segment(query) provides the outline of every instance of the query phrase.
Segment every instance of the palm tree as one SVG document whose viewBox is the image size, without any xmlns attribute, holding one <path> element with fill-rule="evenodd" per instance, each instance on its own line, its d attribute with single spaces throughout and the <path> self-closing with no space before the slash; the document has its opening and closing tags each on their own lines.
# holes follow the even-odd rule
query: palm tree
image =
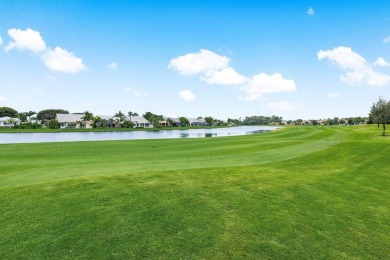
<svg viewBox="0 0 390 260">
<path fill-rule="evenodd" d="M 15 122 L 16 121 L 12 118 L 8 118 L 10 119 L 7 119 L 7 124 L 10 124 L 8 125 L 13 126 Z"/>
<path fill-rule="evenodd" d="M 85 110 L 84 115 L 81 119 L 84 121 L 91 121 L 93 118 L 93 113 L 88 112 L 90 111 L 86 111 Z"/>
<path fill-rule="evenodd" d="M 92 119 L 92 126 L 95 128 L 99 128 L 100 126 L 101 121 L 102 123 L 102 118 L 98 116 L 94 116 Z"/>
<path fill-rule="evenodd" d="M 131 123 L 131 117 L 134 116 L 134 113 L 131 111 L 128 112 L 129 120 Z"/>
<path fill-rule="evenodd" d="M 114 117 L 118 117 L 120 122 L 123 122 L 124 121 L 124 117 L 125 115 L 120 111 L 114 115 Z"/>
</svg>

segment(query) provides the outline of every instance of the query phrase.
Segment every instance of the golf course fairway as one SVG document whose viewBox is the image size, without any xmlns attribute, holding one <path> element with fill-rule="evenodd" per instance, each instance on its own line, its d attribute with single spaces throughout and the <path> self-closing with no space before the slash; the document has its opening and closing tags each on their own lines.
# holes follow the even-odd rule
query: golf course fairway
<svg viewBox="0 0 390 260">
<path fill-rule="evenodd" d="M 288 127 L 268 133 L 230 137 L 191 139 L 178 139 L 22 144 L 0 144 L 0 259 L 136 259 L 140 258 L 179 259 L 243 259 L 388 259 L 390 252 L 390 136 L 383 137 L 376 125 L 361 126 L 306 126 Z"/>
</svg>

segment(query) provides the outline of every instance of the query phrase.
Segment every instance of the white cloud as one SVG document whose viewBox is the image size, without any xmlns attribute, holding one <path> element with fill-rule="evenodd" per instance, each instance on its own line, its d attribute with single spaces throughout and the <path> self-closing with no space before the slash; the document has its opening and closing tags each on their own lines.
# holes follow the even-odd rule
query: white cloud
<svg viewBox="0 0 390 260">
<path fill-rule="evenodd" d="M 278 102 L 272 102 L 268 103 L 268 107 L 274 110 L 283 111 L 289 111 L 298 110 L 303 108 L 302 105 L 288 102 L 289 101 L 282 101 Z"/>
<path fill-rule="evenodd" d="M 296 91 L 296 86 L 294 81 L 290 79 L 284 79 L 281 74 L 277 73 L 270 75 L 263 73 L 259 73 L 261 74 L 256 75 L 250 79 L 249 83 L 241 88 L 248 96 L 244 98 L 249 101 L 253 101 L 261 98 L 264 94 L 273 93 L 283 93 L 292 92 Z"/>
<path fill-rule="evenodd" d="M 125 87 L 124 90 L 126 92 L 130 92 L 131 90 L 131 88 L 129 87 Z"/>
<path fill-rule="evenodd" d="M 357 53 L 353 52 L 351 48 L 347 47 L 338 47 L 331 50 L 325 51 L 321 50 L 317 53 L 318 59 L 321 60 L 327 58 L 343 69 L 348 69 L 359 70 L 364 69 L 367 63 L 365 59 Z"/>
<path fill-rule="evenodd" d="M 206 72 L 201 76 L 201 80 L 205 82 L 210 85 L 240 85 L 245 84 L 246 80 L 246 78 L 238 73 L 237 73 L 233 68 L 229 67 L 221 70 L 211 70 Z"/>
<path fill-rule="evenodd" d="M 0 35 L 0 46 L 3 42 L 3 41 Z"/>
<path fill-rule="evenodd" d="M 388 43 L 390 43 L 390 36 L 386 36 L 388 37 L 384 38 L 383 42 Z"/>
<path fill-rule="evenodd" d="M 179 91 L 179 96 L 184 100 L 187 102 L 189 102 L 195 100 L 196 96 L 189 90 L 182 90 L 184 91 Z"/>
<path fill-rule="evenodd" d="M 390 65 L 390 63 L 385 60 L 384 58 L 380 57 L 378 57 L 374 64 L 375 66 L 384 67 L 389 67 Z"/>
<path fill-rule="evenodd" d="M 24 49 L 29 50 L 35 53 L 38 53 L 46 50 L 46 46 L 39 32 L 33 30 L 29 28 L 25 30 L 18 29 L 12 28 L 14 29 L 9 29 L 8 32 L 9 36 L 13 39 L 5 48 L 6 52 L 15 48 L 17 49 L 24 50 Z"/>
<path fill-rule="evenodd" d="M 176 70 L 183 75 L 192 75 L 213 70 L 219 70 L 227 68 L 229 63 L 229 59 L 227 57 L 219 55 L 215 53 L 205 49 L 201 49 L 199 53 L 190 53 L 183 56 L 180 56 L 171 60 L 168 66 L 168 69 Z"/>
<path fill-rule="evenodd" d="M 213 85 L 240 85 L 245 83 L 246 79 L 245 77 L 236 72 L 233 68 L 229 66 L 230 60 L 228 57 L 222 56 L 208 50 L 202 49 L 197 53 L 190 53 L 183 56 L 180 56 L 171 60 L 168 66 L 168 69 L 172 69 L 177 71 L 183 75 L 193 75 L 200 74 L 200 79 L 208 84 Z"/>
<path fill-rule="evenodd" d="M 116 70 L 118 67 L 117 63 L 113 62 L 112 63 L 107 65 L 107 68 L 111 70 Z"/>
<path fill-rule="evenodd" d="M 328 93 L 327 96 L 331 98 L 338 98 L 340 96 L 339 93 L 331 92 L 332 93 Z"/>
<path fill-rule="evenodd" d="M 176 70 L 183 75 L 189 75 L 200 74 L 200 79 L 210 85 L 235 85 L 239 87 L 239 89 L 247 94 L 246 100 L 257 100 L 264 94 L 270 93 L 291 92 L 297 90 L 293 80 L 284 79 L 281 74 L 277 73 L 270 75 L 263 73 L 258 74 L 251 78 L 248 78 L 240 74 L 233 68 L 229 65 L 230 61 L 229 57 L 222 56 L 210 51 L 202 49 L 197 53 L 191 53 L 172 59 L 168 65 L 168 69 Z M 183 92 L 182 96 L 186 93 L 190 96 L 188 92 Z"/>
<path fill-rule="evenodd" d="M 326 51 L 320 50 L 317 54 L 318 59 L 321 60 L 326 58 L 346 72 L 340 76 L 340 79 L 349 85 L 360 86 L 366 85 L 373 86 L 382 86 L 386 85 L 390 83 L 390 76 L 386 74 L 380 73 L 373 70 L 373 69 L 363 57 L 357 53 L 353 52 L 351 48 L 347 47 L 338 47 L 331 50 Z"/>
<path fill-rule="evenodd" d="M 313 11 L 312 7 L 309 7 L 308 11 L 307 9 L 307 14 L 311 16 L 314 15 L 314 9 Z"/>
<path fill-rule="evenodd" d="M 25 30 L 17 29 L 12 29 L 8 30 L 9 36 L 13 39 L 5 48 L 6 52 L 13 49 L 26 50 L 31 51 L 40 55 L 41 60 L 50 70 L 68 73 L 75 73 L 88 68 L 83 64 L 83 63 L 81 58 L 76 57 L 73 53 L 61 48 L 62 47 L 57 47 L 53 50 L 46 47 L 45 43 L 38 31 L 35 31 L 29 28 Z"/>
<path fill-rule="evenodd" d="M 4 102 L 8 100 L 3 96 L 0 96 L 0 102 Z"/>
<path fill-rule="evenodd" d="M 64 72 L 69 73 L 76 73 L 82 70 L 86 70 L 87 68 L 83 63 L 81 58 L 76 57 L 74 54 L 65 50 L 60 47 L 57 47 L 53 50 L 49 50 L 41 56 L 41 58 L 45 65 L 50 69 L 54 71 Z"/>
</svg>

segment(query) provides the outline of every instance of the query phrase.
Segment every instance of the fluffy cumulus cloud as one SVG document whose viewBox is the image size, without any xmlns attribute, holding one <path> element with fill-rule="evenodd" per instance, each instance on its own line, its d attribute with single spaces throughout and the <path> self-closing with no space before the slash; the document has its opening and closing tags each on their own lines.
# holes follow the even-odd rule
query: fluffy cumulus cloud
<svg viewBox="0 0 390 260">
<path fill-rule="evenodd" d="M 278 102 L 272 102 L 268 103 L 268 107 L 274 110 L 281 111 L 291 111 L 298 110 L 303 108 L 302 105 L 288 102 L 289 101 L 282 101 Z"/>
<path fill-rule="evenodd" d="M 256 100 L 260 98 L 265 94 L 272 93 L 283 93 L 292 92 L 296 91 L 296 87 L 295 82 L 291 79 L 284 79 L 281 74 L 277 73 L 270 75 L 263 73 L 259 73 L 261 74 L 256 75 L 250 79 L 247 85 L 241 87 L 241 90 L 244 91 L 247 95 L 244 100 L 252 101 Z"/>
<path fill-rule="evenodd" d="M 261 98 L 264 94 L 273 93 L 284 93 L 291 92 L 296 90 L 296 86 L 294 81 L 290 79 L 284 79 L 280 73 L 269 75 L 261 73 L 251 78 L 246 77 L 237 72 L 234 68 L 230 66 L 230 59 L 227 57 L 219 55 L 209 50 L 202 49 L 196 53 L 191 53 L 172 59 L 168 65 L 168 69 L 176 70 L 183 75 L 199 75 L 201 80 L 210 85 L 231 85 L 236 86 L 247 95 L 243 100 L 252 101 Z M 180 96 L 186 100 L 193 100 L 192 94 L 189 90 L 180 92 Z"/>
<path fill-rule="evenodd" d="M 76 57 L 73 53 L 66 50 L 60 47 L 57 47 L 53 50 L 47 47 L 43 39 L 38 31 L 35 31 L 29 28 L 25 30 L 17 29 L 12 29 L 8 30 L 8 34 L 13 39 L 9 43 L 5 48 L 6 52 L 15 49 L 23 50 L 27 50 L 40 55 L 42 62 L 51 70 L 60 72 L 71 73 L 75 73 L 87 69 L 83 62 L 81 58 Z"/>
<path fill-rule="evenodd" d="M 219 55 L 215 53 L 205 49 L 201 49 L 198 53 L 190 53 L 183 56 L 180 56 L 171 60 L 168 66 L 169 70 L 170 69 L 176 70 L 183 75 L 192 75 L 213 70 L 219 70 L 227 68 L 229 63 L 229 59 L 227 57 Z"/>
<path fill-rule="evenodd" d="M 72 53 L 59 47 L 57 47 L 53 50 L 49 50 L 41 56 L 41 58 L 45 65 L 50 69 L 54 71 L 64 72 L 69 73 L 75 73 L 86 69 L 85 65 L 83 63 L 82 59 L 77 57 Z"/>
<path fill-rule="evenodd" d="M 195 100 L 196 96 L 189 90 L 182 90 L 184 91 L 179 91 L 179 95 L 184 101 L 189 102 Z"/>
<path fill-rule="evenodd" d="M 384 38 L 383 42 L 388 43 L 390 43 L 390 36 L 386 36 L 388 37 Z"/>
<path fill-rule="evenodd" d="M 339 77 L 342 81 L 349 85 L 356 86 L 361 86 L 365 85 L 374 86 L 382 86 L 386 85 L 390 83 L 390 76 L 386 74 L 380 73 L 374 70 L 370 64 L 360 55 L 348 47 L 338 47 L 331 50 L 325 51 L 321 50 L 316 54 L 319 60 L 327 59 L 340 68 L 344 73 Z"/>
<path fill-rule="evenodd" d="M 230 61 L 228 57 L 222 56 L 208 50 L 202 49 L 197 53 L 191 53 L 172 59 L 168 65 L 168 69 L 176 70 L 183 75 L 195 75 L 200 74 L 201 80 L 211 85 L 237 85 L 244 84 L 246 79 L 245 77 L 236 72 L 233 68 L 229 66 Z"/>
<path fill-rule="evenodd" d="M 210 85 L 240 85 L 246 82 L 246 78 L 238 73 L 232 68 L 228 67 L 221 70 L 213 70 L 207 71 L 201 76 L 201 80 L 205 82 Z"/>
<path fill-rule="evenodd" d="M 25 30 L 17 29 L 13 28 L 8 30 L 8 34 L 13 39 L 9 43 L 5 48 L 6 52 L 7 51 L 14 49 L 14 48 L 22 50 L 29 50 L 36 53 L 41 52 L 46 50 L 46 46 L 39 32 L 33 30 L 29 28 Z"/>
<path fill-rule="evenodd" d="M 375 66 L 384 67 L 389 67 L 390 65 L 390 63 L 385 60 L 384 58 L 380 57 L 378 57 L 376 61 L 374 63 Z"/>
<path fill-rule="evenodd" d="M 3 42 L 3 41 L 0 35 L 0 46 Z"/>
</svg>

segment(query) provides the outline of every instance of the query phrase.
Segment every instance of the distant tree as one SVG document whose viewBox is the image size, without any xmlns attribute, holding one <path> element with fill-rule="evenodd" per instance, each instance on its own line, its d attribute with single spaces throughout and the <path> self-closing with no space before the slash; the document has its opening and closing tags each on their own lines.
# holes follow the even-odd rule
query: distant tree
<svg viewBox="0 0 390 260">
<path fill-rule="evenodd" d="M 319 124 L 317 120 L 310 120 L 311 124 L 314 125 L 318 125 Z"/>
<path fill-rule="evenodd" d="M 209 124 L 211 127 L 213 124 L 214 120 L 215 119 L 210 116 L 209 116 L 204 118 L 207 124 Z"/>
<path fill-rule="evenodd" d="M 124 117 L 125 115 L 120 111 L 113 116 L 118 117 L 120 122 L 123 122 L 124 121 Z"/>
<path fill-rule="evenodd" d="M 39 112 L 38 111 L 37 118 L 39 120 L 43 120 L 41 121 L 47 122 L 56 118 L 56 114 L 68 114 L 70 113 L 66 110 L 58 109 L 45 109 L 47 110 L 43 110 Z"/>
<path fill-rule="evenodd" d="M 189 120 L 188 119 L 184 117 L 180 117 L 179 120 L 183 127 L 184 126 L 189 126 L 190 124 Z"/>
<path fill-rule="evenodd" d="M 10 117 L 14 118 L 18 117 L 18 112 L 15 110 L 11 108 L 7 107 L 0 107 L 0 117 Z"/>
<path fill-rule="evenodd" d="M 154 114 L 150 112 L 145 112 L 147 113 L 143 114 L 143 117 L 150 122 L 151 122 L 150 119 L 153 115 L 154 117 Z"/>
<path fill-rule="evenodd" d="M 348 123 L 348 121 L 344 119 L 339 119 L 338 123 L 344 125 Z"/>
<path fill-rule="evenodd" d="M 94 117 L 92 112 L 91 114 L 89 111 L 85 111 L 83 117 L 81 118 L 84 122 L 88 121 L 92 121 Z"/>
<path fill-rule="evenodd" d="M 131 111 L 128 112 L 129 120 L 131 123 L 131 117 L 134 116 L 135 113 L 134 113 Z"/>
<path fill-rule="evenodd" d="M 27 122 L 28 119 L 27 114 L 28 113 L 22 112 L 17 114 L 19 115 L 17 116 L 21 121 L 22 122 Z"/>
<path fill-rule="evenodd" d="M 379 125 L 380 124 L 382 124 L 382 136 L 385 136 L 386 124 L 389 122 L 390 118 L 390 102 L 386 101 L 383 97 L 380 97 L 378 101 L 372 105 L 370 112 L 370 117 L 372 117 L 374 122 Z"/>
<path fill-rule="evenodd" d="M 98 116 L 93 116 L 92 121 L 91 119 L 92 123 L 92 127 L 94 128 L 98 128 L 102 127 L 102 118 Z"/>
<path fill-rule="evenodd" d="M 176 126 L 176 125 L 175 121 L 171 118 L 169 118 L 166 120 L 169 126 Z"/>
</svg>

